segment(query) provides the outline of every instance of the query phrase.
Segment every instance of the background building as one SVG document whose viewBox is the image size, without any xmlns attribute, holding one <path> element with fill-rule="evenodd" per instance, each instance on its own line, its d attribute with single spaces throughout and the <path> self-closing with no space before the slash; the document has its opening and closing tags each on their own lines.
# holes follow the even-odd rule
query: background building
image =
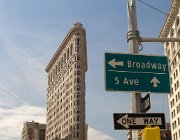
<svg viewBox="0 0 180 140">
<path fill-rule="evenodd" d="M 166 123 L 166 130 L 161 130 L 160 134 L 161 132 L 161 140 L 172 140 L 171 136 L 171 132 L 170 123 Z"/>
<path fill-rule="evenodd" d="M 33 122 L 26 122 L 25 121 L 24 126 L 22 130 L 22 136 L 21 140 L 45 140 L 45 135 L 46 125 L 44 124 L 40 124 L 36 122 L 32 121 Z"/>
<path fill-rule="evenodd" d="M 171 84 L 171 92 L 169 96 L 169 102 L 170 118 L 171 130 L 172 140 L 180 140 L 180 42 L 176 42 L 170 43 L 172 42 L 166 42 L 168 43 L 164 43 L 164 47 L 165 53 L 168 57 L 169 61 L 170 78 Z M 180 1 L 178 0 L 173 0 L 171 6 L 171 8 L 168 15 L 164 25 L 161 32 L 160 37 L 163 38 L 180 38 Z"/>
<path fill-rule="evenodd" d="M 54 55 L 46 68 L 46 72 L 48 73 L 48 77 L 47 100 L 47 116 L 46 121 L 47 125 L 46 134 L 46 140 L 87 140 L 87 127 L 85 123 L 85 73 L 87 70 L 87 60 L 86 37 L 86 32 L 81 23 L 76 23 L 70 30 L 63 41 Z"/>
</svg>

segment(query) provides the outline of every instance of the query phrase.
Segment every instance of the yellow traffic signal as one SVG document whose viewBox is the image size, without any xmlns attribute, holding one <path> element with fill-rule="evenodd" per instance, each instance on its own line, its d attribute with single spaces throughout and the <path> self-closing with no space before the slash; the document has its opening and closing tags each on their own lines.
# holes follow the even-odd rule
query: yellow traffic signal
<svg viewBox="0 0 180 140">
<path fill-rule="evenodd" d="M 156 126 L 154 127 L 152 127 L 149 125 L 141 131 L 141 136 L 142 140 L 161 140 L 160 135 L 160 128 Z"/>
</svg>

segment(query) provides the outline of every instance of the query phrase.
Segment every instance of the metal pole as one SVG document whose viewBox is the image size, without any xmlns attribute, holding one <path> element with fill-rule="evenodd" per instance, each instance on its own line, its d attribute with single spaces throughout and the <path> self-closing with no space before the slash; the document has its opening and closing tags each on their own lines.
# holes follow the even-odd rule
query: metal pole
<svg viewBox="0 0 180 140">
<path fill-rule="evenodd" d="M 134 54 L 139 54 L 138 42 L 139 36 L 139 31 L 137 29 L 137 24 L 136 7 L 136 0 L 128 0 L 127 6 L 128 14 L 128 32 L 127 37 L 128 41 L 129 53 Z M 141 112 L 141 93 L 132 93 L 131 96 L 131 111 L 132 113 L 136 113 Z M 134 140 L 138 140 L 140 139 L 138 133 L 138 131 L 132 131 L 132 139 Z"/>
</svg>

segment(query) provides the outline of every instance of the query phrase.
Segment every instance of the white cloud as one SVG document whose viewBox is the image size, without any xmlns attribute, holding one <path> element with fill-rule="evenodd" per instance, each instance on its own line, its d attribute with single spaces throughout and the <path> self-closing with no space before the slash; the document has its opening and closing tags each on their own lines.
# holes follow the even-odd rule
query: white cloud
<svg viewBox="0 0 180 140">
<path fill-rule="evenodd" d="M 45 123 L 45 108 L 43 107 L 27 105 L 26 103 L 26 105 L 22 105 L 17 107 L 11 108 L 5 108 L 7 109 L 0 108 L 0 138 L 4 140 L 18 140 L 21 138 L 21 134 L 23 126 L 23 123 L 27 121 L 31 121 L 33 120 L 40 123 Z M 117 140 L 107 135 L 102 132 L 90 127 L 88 129 L 88 140 Z"/>
<path fill-rule="evenodd" d="M 89 127 L 88 130 L 88 140 L 115 140 L 117 139 L 113 138 L 110 136 L 106 134 L 104 134 L 104 133 L 93 128 Z"/>
<path fill-rule="evenodd" d="M 5 108 L 0 108 L 0 138 L 4 140 L 18 140 L 21 138 L 21 134 L 23 126 L 23 123 L 27 121 L 31 121 L 33 120 L 40 123 L 45 123 L 45 108 L 42 107 L 27 105 L 28 104 L 12 108 L 4 109 Z"/>
<path fill-rule="evenodd" d="M 23 123 L 27 121 L 31 121 L 33 120 L 40 123 L 45 123 L 45 115 L 46 117 L 45 111 L 46 111 L 45 107 L 35 106 L 30 105 L 25 102 L 15 94 L 6 88 L 1 84 L 0 85 L 0 96 L 2 97 L 0 100 L 0 139 L 7 140 L 17 140 L 21 139 L 21 134 L 23 127 Z M 107 135 L 102 132 L 90 127 L 88 129 L 88 140 L 117 140 Z"/>
</svg>

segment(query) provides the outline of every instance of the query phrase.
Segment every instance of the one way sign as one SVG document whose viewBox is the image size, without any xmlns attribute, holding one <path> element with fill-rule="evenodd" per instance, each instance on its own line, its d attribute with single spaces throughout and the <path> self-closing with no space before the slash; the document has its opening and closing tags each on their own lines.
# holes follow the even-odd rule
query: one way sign
<svg viewBox="0 0 180 140">
<path fill-rule="evenodd" d="M 123 129 L 144 129 L 148 124 L 152 126 L 159 126 L 161 130 L 162 129 L 166 129 L 165 120 L 165 118 L 164 113 L 141 113 L 137 114 L 131 113 L 114 113 L 114 126 L 116 130 Z"/>
</svg>

